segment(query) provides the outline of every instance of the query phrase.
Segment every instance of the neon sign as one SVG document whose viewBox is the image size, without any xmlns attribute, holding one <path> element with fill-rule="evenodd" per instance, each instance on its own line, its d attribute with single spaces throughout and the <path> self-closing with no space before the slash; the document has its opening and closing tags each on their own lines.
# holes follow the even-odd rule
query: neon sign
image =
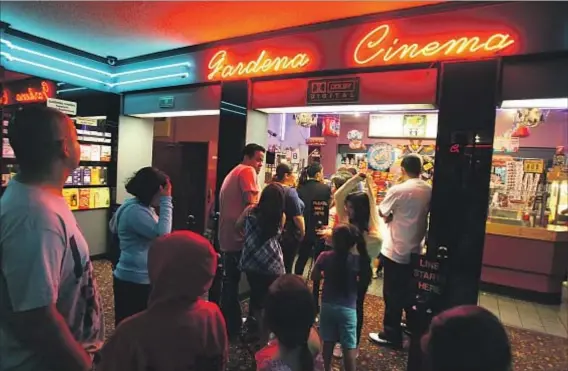
<svg viewBox="0 0 568 371">
<path fill-rule="evenodd" d="M 266 50 L 262 50 L 256 59 L 248 61 L 241 61 L 235 64 L 230 64 L 226 50 L 219 50 L 210 60 L 208 66 L 209 69 L 208 80 L 217 80 L 243 78 L 258 76 L 269 75 L 277 73 L 288 73 L 299 72 L 310 63 L 310 57 L 305 53 L 298 53 L 292 56 L 270 56 Z"/>
<path fill-rule="evenodd" d="M 45 101 L 49 98 L 50 90 L 48 83 L 42 80 L 41 85 L 41 90 L 37 90 L 33 88 L 29 87 L 26 91 L 19 93 L 15 94 L 15 100 L 20 103 L 29 102 L 38 102 Z"/>
<path fill-rule="evenodd" d="M 402 43 L 399 38 L 392 36 L 390 25 L 380 25 L 365 35 L 358 43 L 353 54 L 353 60 L 358 65 L 390 63 L 408 63 L 432 60 L 455 58 L 463 59 L 493 55 L 510 47 L 516 42 L 510 34 L 502 33 L 495 33 L 485 36 L 464 36 L 440 40 L 430 40 L 426 42 Z"/>
<path fill-rule="evenodd" d="M 0 98 L 0 105 L 7 105 L 9 101 L 8 98 L 8 94 L 7 90 L 3 90 L 2 92 L 2 96 Z"/>
</svg>

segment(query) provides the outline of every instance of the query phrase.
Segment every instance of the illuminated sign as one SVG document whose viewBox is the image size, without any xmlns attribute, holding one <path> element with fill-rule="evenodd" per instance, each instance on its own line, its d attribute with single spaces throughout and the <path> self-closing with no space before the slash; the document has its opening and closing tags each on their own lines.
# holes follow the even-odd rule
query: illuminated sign
<svg viewBox="0 0 568 371">
<path fill-rule="evenodd" d="M 208 66 L 209 70 L 208 79 L 212 80 L 243 79 L 258 76 L 299 72 L 310 63 L 310 57 L 305 53 L 300 53 L 290 56 L 271 56 L 266 50 L 262 50 L 256 59 L 245 61 L 240 61 L 235 64 L 231 64 L 226 50 L 219 50 L 210 60 Z"/>
<path fill-rule="evenodd" d="M 28 102 L 40 102 L 45 101 L 49 98 L 50 90 L 47 82 L 43 81 L 42 80 L 40 90 L 30 87 L 25 91 L 20 93 L 16 93 L 15 97 L 16 101 L 21 103 Z"/>
<path fill-rule="evenodd" d="M 45 80 L 26 80 L 22 81 L 18 81 L 13 84 L 7 85 L 2 92 L 2 96 L 1 101 L 2 105 L 20 104 L 44 102 L 56 95 L 54 84 L 52 82 Z"/>
<path fill-rule="evenodd" d="M 392 34 L 390 25 L 381 25 L 368 32 L 358 43 L 353 54 L 353 61 L 359 65 L 370 65 L 404 63 L 409 63 L 445 59 L 468 59 L 480 57 L 486 57 L 505 50 L 516 42 L 510 34 L 502 33 L 495 33 L 484 36 L 479 35 L 461 36 L 450 38 L 431 39 L 423 42 L 415 42 L 405 43 Z"/>
</svg>

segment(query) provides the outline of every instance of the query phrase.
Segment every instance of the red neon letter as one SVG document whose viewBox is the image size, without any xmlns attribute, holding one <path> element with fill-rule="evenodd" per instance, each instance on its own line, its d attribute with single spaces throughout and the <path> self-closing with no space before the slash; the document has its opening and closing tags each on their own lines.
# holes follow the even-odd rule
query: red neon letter
<svg viewBox="0 0 568 371">
<path fill-rule="evenodd" d="M 226 50 L 219 50 L 210 60 L 208 66 L 209 69 L 208 80 L 220 80 L 236 78 L 243 78 L 281 73 L 287 73 L 298 72 L 310 63 L 310 59 L 306 53 L 298 53 L 291 57 L 287 56 L 271 57 L 266 50 L 262 50 L 256 59 L 248 61 L 242 61 L 235 64 L 230 64 L 228 58 Z"/>
<path fill-rule="evenodd" d="M 491 55 L 507 48 L 515 43 L 510 34 L 494 33 L 488 37 L 473 36 L 469 37 L 464 36 L 442 41 L 434 40 L 424 43 L 400 43 L 399 39 L 391 36 L 390 26 L 385 24 L 377 27 L 364 36 L 356 46 L 353 56 L 355 63 L 362 65 L 377 62 L 374 64 L 385 63 L 403 63 L 408 62 L 454 58 L 472 58 L 478 56 Z"/>
</svg>

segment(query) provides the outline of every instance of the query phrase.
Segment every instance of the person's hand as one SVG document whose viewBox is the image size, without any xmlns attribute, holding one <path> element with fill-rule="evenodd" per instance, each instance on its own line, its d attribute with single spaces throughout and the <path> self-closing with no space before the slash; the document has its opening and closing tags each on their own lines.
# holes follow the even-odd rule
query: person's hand
<svg viewBox="0 0 568 371">
<path fill-rule="evenodd" d="M 160 195 L 162 196 L 171 197 L 172 191 L 172 187 L 170 179 L 168 178 L 165 185 L 160 187 Z"/>
<path fill-rule="evenodd" d="M 364 172 L 360 172 L 358 175 L 360 178 L 365 179 L 367 178 L 367 174 Z"/>
<path fill-rule="evenodd" d="M 324 227 L 317 230 L 316 229 L 316 234 L 321 238 L 327 238 L 331 237 L 332 233 L 332 231 L 331 229 L 327 227 Z"/>
</svg>

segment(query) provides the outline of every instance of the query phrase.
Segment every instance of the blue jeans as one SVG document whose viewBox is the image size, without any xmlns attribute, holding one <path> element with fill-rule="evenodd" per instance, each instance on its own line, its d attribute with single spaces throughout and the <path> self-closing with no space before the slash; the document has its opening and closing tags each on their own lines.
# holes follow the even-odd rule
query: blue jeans
<svg viewBox="0 0 568 371">
<path fill-rule="evenodd" d="M 331 342 L 335 343 L 339 342 L 345 350 L 356 349 L 358 344 L 357 339 L 357 313 L 356 309 L 334 304 L 326 303 L 322 303 L 320 318 L 320 334 L 324 342 Z"/>
<path fill-rule="evenodd" d="M 239 285 L 241 276 L 241 272 L 239 269 L 239 264 L 241 256 L 241 251 L 237 252 L 222 252 L 223 266 L 223 272 L 221 294 L 220 307 L 225 319 L 228 337 L 232 339 L 239 335 L 242 324 L 242 313 L 239 300 Z"/>
</svg>

